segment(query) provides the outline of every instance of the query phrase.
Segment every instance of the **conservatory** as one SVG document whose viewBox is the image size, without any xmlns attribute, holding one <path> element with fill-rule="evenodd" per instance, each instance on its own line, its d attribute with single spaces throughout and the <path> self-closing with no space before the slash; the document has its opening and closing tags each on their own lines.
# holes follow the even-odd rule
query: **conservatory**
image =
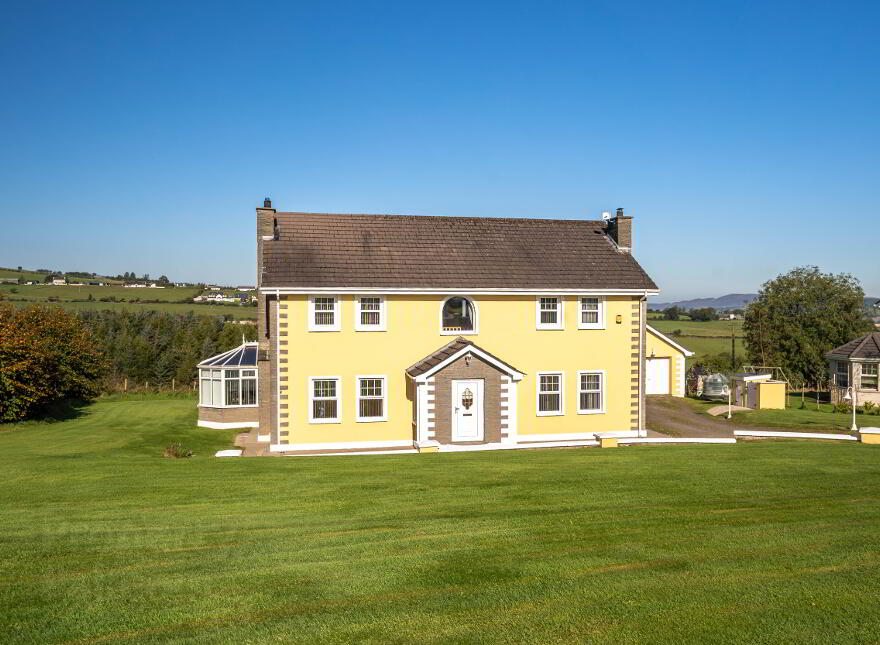
<svg viewBox="0 0 880 645">
<path fill-rule="evenodd" d="M 213 428 L 245 428 L 258 427 L 259 410 L 258 405 L 259 398 L 257 372 L 257 342 L 247 342 L 231 350 L 204 360 L 198 365 L 199 377 L 199 426 Z"/>
</svg>

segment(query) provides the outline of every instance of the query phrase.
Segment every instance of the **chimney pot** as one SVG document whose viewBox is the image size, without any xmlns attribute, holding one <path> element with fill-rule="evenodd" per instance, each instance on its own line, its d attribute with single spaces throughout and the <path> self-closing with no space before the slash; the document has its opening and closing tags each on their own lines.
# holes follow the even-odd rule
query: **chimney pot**
<svg viewBox="0 0 880 645">
<path fill-rule="evenodd" d="M 617 208 L 616 211 L 616 216 L 619 217 L 624 216 L 624 208 Z"/>
<path fill-rule="evenodd" d="M 268 197 L 267 196 L 264 200 L 264 208 L 271 208 L 272 206 L 271 199 Z"/>
</svg>

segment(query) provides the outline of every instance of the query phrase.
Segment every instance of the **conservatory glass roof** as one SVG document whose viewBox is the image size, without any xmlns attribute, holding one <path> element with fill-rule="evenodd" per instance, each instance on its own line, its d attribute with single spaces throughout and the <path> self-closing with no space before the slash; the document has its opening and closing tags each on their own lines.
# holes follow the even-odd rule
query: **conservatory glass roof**
<svg viewBox="0 0 880 645">
<path fill-rule="evenodd" d="M 253 368 L 257 366 L 257 356 L 258 342 L 246 342 L 236 348 L 204 360 L 198 364 L 198 367 L 246 367 Z"/>
</svg>

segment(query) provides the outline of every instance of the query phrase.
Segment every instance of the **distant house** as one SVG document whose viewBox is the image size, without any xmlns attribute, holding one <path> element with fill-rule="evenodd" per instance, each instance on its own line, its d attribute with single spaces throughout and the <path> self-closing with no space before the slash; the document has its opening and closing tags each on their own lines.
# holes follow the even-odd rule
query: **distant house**
<svg viewBox="0 0 880 645">
<path fill-rule="evenodd" d="M 826 354 L 829 364 L 830 377 L 832 384 L 832 401 L 837 402 L 841 401 L 850 387 L 855 405 L 859 405 L 867 401 L 880 404 L 879 374 L 880 368 L 880 332 L 872 332 L 834 349 Z"/>
<path fill-rule="evenodd" d="M 50 284 L 54 286 L 65 286 L 67 283 L 65 279 L 63 278 L 53 278 Z"/>
</svg>

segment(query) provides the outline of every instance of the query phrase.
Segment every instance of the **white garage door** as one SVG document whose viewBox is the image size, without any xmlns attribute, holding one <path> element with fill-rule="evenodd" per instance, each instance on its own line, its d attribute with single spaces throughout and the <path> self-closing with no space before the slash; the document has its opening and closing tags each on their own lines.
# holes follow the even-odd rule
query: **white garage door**
<svg viewBox="0 0 880 645">
<path fill-rule="evenodd" d="M 670 394 L 670 358 L 648 358 L 646 361 L 646 394 L 650 395 L 655 394 Z"/>
</svg>

